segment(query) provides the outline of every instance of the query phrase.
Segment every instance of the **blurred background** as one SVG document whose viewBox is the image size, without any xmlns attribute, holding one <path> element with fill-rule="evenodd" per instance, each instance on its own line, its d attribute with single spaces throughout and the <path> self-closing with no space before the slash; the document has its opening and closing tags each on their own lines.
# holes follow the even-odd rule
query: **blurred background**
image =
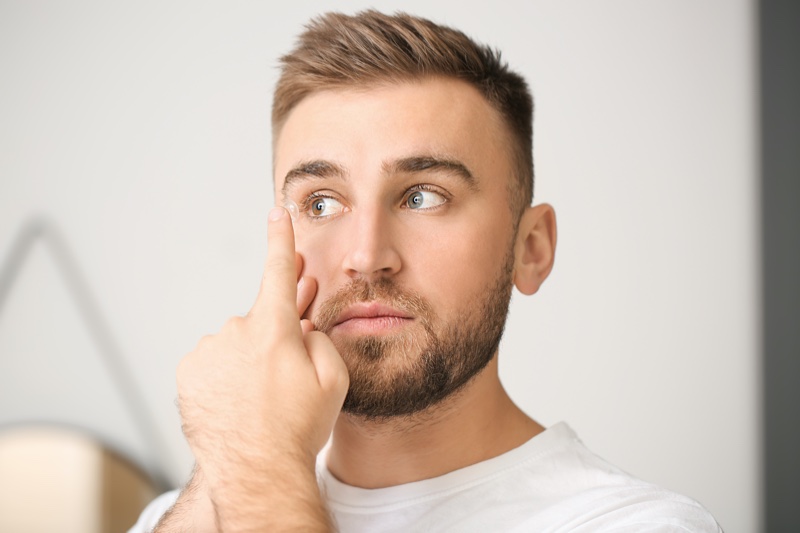
<svg viewBox="0 0 800 533">
<path fill-rule="evenodd" d="M 554 274 L 534 298 L 515 294 L 500 357 L 502 379 L 521 407 L 545 426 L 565 419 L 594 451 L 633 474 L 695 498 L 712 512 L 728 533 L 783 530 L 798 498 L 797 365 L 798 288 L 797 147 L 797 83 L 780 78 L 798 66 L 796 2 L 759 3 L 744 0 L 440 1 L 164 2 L 42 1 L 2 0 L 0 4 L 0 484 L 0 506 L 27 484 L 68 483 L 81 472 L 96 474 L 108 453 L 158 490 L 184 483 L 193 465 L 175 405 L 175 366 L 203 335 L 215 332 L 229 316 L 246 312 L 256 295 L 266 251 L 266 214 L 273 204 L 269 115 L 277 62 L 310 16 L 327 10 L 400 9 L 450 25 L 502 50 L 507 61 L 530 81 L 536 104 L 534 134 L 537 202 L 553 203 L 559 218 L 559 246 Z M 93 452 L 60 453 L 35 475 L 6 443 L 21 430 L 42 427 L 88 436 Z M 73 530 L 60 521 L 58 531 L 111 531 L 94 517 L 111 485 L 104 481 L 85 490 L 95 496 Z"/>
</svg>

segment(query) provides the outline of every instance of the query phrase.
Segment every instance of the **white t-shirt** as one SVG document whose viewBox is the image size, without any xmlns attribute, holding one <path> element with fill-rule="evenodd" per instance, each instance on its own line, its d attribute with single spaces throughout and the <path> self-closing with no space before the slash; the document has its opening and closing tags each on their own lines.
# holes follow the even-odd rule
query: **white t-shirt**
<svg viewBox="0 0 800 533">
<path fill-rule="evenodd" d="M 668 532 L 721 533 L 721 529 L 711 515 L 697 502 L 632 477 L 590 452 L 566 423 L 558 423 L 521 446 L 495 458 L 434 478 L 382 489 L 363 489 L 343 484 L 332 476 L 322 460 L 318 461 L 318 476 L 321 489 L 340 531 L 344 533 L 357 532 L 456 532 L 461 533 L 520 532 Z M 160 517 L 177 499 L 178 491 L 172 491 L 159 497 L 148 506 L 129 533 L 144 533 L 154 527 Z"/>
</svg>

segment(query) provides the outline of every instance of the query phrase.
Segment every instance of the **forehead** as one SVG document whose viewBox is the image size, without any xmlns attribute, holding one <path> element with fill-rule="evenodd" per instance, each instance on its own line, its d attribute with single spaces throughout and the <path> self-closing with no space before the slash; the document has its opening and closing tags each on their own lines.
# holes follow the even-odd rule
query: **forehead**
<svg viewBox="0 0 800 533">
<path fill-rule="evenodd" d="M 291 112 L 277 135 L 274 154 L 275 188 L 280 192 L 287 172 L 300 162 L 321 160 L 334 162 L 354 172 L 370 173 L 392 161 L 412 156 L 432 155 L 462 162 L 477 176 L 489 178 L 496 174 L 507 177 L 511 171 L 511 151 L 508 131 L 500 115 L 473 86 L 458 80 L 436 78 L 427 80 L 382 85 L 366 88 L 346 88 L 316 92 L 302 100 Z"/>
</svg>

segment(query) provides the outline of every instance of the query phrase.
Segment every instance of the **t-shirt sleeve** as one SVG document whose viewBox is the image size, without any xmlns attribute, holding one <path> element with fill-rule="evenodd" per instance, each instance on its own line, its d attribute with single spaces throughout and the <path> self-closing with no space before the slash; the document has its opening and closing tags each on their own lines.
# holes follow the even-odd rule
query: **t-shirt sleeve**
<svg viewBox="0 0 800 533">
<path fill-rule="evenodd" d="M 160 519 L 175 503 L 180 493 L 179 489 L 167 492 L 159 496 L 149 503 L 140 515 L 137 521 L 128 531 L 128 533 L 149 533 L 157 524 Z"/>
</svg>

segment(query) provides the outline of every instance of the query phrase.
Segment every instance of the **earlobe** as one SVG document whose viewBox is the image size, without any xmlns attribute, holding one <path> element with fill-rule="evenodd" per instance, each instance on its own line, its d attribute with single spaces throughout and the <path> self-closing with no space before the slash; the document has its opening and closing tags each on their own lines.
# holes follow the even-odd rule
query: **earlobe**
<svg viewBox="0 0 800 533">
<path fill-rule="evenodd" d="M 520 220 L 515 246 L 514 283 L 518 290 L 524 294 L 529 295 L 536 293 L 541 285 L 551 272 L 554 262 L 557 235 L 556 226 L 556 219 L 554 210 L 549 204 L 540 204 L 526 209 Z"/>
</svg>

